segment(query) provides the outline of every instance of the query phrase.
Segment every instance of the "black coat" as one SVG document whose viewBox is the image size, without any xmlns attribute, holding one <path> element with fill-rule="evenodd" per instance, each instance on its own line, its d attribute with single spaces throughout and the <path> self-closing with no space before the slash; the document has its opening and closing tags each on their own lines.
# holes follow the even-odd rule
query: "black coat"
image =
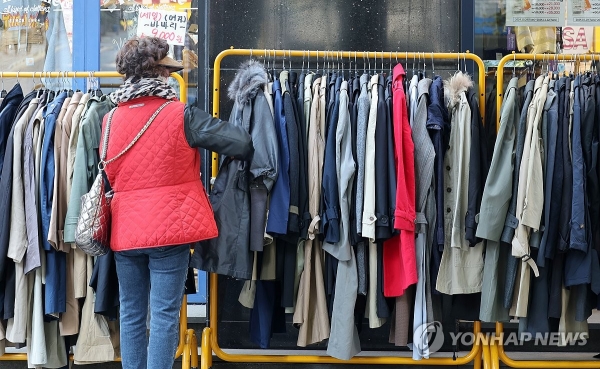
<svg viewBox="0 0 600 369">
<path fill-rule="evenodd" d="M 476 215 L 479 214 L 483 191 L 489 169 L 488 152 L 485 144 L 486 138 L 479 107 L 477 90 L 469 88 L 467 95 L 469 105 L 471 112 L 471 140 L 468 189 L 468 201 L 467 212 L 465 218 L 465 224 L 466 232 L 465 237 L 471 247 L 475 246 L 482 239 L 476 238 L 475 233 L 477 228 Z"/>
<path fill-rule="evenodd" d="M 294 107 L 289 85 L 283 95 L 283 101 L 286 124 L 286 129 L 288 141 L 290 163 L 289 161 L 290 196 L 288 226 L 288 234 L 286 238 L 290 242 L 296 243 L 299 235 L 300 229 L 299 204 L 300 200 L 300 143 L 299 144 L 300 135 L 299 128 L 296 120 L 297 116 Z"/>
<path fill-rule="evenodd" d="M 384 87 L 385 83 L 384 77 L 380 74 L 378 80 L 378 90 L 377 113 L 375 136 L 375 173 L 376 177 L 375 190 L 375 212 L 376 218 L 375 237 L 377 241 L 384 241 L 392 237 L 392 232 L 393 228 L 392 221 L 394 217 L 393 209 L 395 208 L 395 201 L 391 203 L 392 191 L 395 195 L 396 185 L 395 187 L 396 177 L 389 174 L 395 173 L 395 164 L 393 157 L 393 148 L 388 146 L 388 140 L 393 134 L 391 118 L 390 112 L 386 103 L 386 99 Z M 390 153 L 392 161 L 390 162 Z M 390 170 L 390 166 L 394 169 Z"/>
<path fill-rule="evenodd" d="M 261 252 L 265 227 L 267 195 L 277 178 L 278 147 L 273 117 L 263 90 L 264 85 L 267 81 L 267 75 L 261 63 L 250 61 L 241 67 L 229 89 L 229 95 L 235 102 L 229 122 L 244 128 L 251 135 L 255 153 L 251 161 L 232 160 L 229 156 L 223 160 L 213 186 L 210 197 L 219 233 L 218 237 L 201 243 L 192 256 L 191 265 L 201 270 L 230 276 L 240 279 L 250 279 L 252 275 L 253 254 L 251 248 Z"/>
<path fill-rule="evenodd" d="M 3 100 L 0 106 L 0 141 L 0 171 L 1 175 L 0 180 L 0 318 L 6 319 L 11 318 L 14 314 L 15 277 L 14 264 L 7 256 L 9 236 L 10 232 L 10 214 L 11 204 L 12 182 L 13 137 L 15 120 L 20 105 L 23 100 L 23 93 L 20 85 L 16 84 Z"/>
<path fill-rule="evenodd" d="M 321 226 L 323 231 L 325 243 L 335 243 L 340 241 L 340 228 L 339 219 L 340 215 L 339 192 L 336 165 L 336 132 L 339 114 L 339 88 L 341 85 L 341 77 L 339 78 L 334 74 L 330 82 L 330 88 L 328 113 L 326 132 L 326 138 L 323 167 L 322 190 L 322 203 Z"/>
</svg>

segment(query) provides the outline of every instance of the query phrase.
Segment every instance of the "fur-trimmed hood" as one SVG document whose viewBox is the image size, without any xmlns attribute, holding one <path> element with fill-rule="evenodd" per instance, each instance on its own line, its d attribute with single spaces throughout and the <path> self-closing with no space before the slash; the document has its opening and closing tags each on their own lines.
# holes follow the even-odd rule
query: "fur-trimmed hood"
<svg viewBox="0 0 600 369">
<path fill-rule="evenodd" d="M 466 92 L 469 88 L 473 86 L 473 82 L 471 76 L 468 74 L 459 71 L 448 79 L 444 81 L 444 93 L 446 104 L 449 108 L 451 108 L 460 102 L 461 97 L 461 93 Z"/>
<path fill-rule="evenodd" d="M 243 106 L 254 98 L 263 85 L 268 82 L 267 74 L 262 64 L 254 60 L 250 60 L 241 64 L 235 77 L 228 89 L 228 97 Z"/>
</svg>

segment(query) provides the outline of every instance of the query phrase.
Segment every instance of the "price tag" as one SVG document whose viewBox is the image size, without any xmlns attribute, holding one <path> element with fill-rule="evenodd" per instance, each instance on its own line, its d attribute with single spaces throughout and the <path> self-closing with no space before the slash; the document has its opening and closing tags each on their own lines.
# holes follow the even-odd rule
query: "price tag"
<svg viewBox="0 0 600 369">
<path fill-rule="evenodd" d="M 564 24 L 566 9 L 566 1 L 562 0 L 506 0 L 506 26 L 561 26 Z"/>
<path fill-rule="evenodd" d="M 172 45 L 184 45 L 187 25 L 187 12 L 182 12 L 147 9 L 139 9 L 138 18 L 137 37 L 157 37 L 165 40 Z"/>
<path fill-rule="evenodd" d="M 568 19 L 567 23 L 571 26 L 575 25 L 586 26 L 596 26 L 600 21 L 600 0 L 570 0 L 568 3 Z"/>
</svg>

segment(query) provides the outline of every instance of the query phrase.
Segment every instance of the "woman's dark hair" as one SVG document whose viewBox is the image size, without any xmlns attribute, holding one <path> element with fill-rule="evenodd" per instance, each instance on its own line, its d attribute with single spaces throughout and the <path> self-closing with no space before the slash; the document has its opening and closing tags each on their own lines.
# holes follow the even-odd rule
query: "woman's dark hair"
<svg viewBox="0 0 600 369">
<path fill-rule="evenodd" d="M 169 50 L 169 44 L 163 39 L 152 37 L 143 37 L 139 38 L 135 37 L 127 41 L 118 52 L 116 58 L 116 69 L 119 73 L 124 74 L 126 79 L 132 77 L 135 79 L 144 78 L 154 78 L 160 76 L 169 76 L 169 72 L 167 68 L 157 63 L 167 55 Z"/>
</svg>

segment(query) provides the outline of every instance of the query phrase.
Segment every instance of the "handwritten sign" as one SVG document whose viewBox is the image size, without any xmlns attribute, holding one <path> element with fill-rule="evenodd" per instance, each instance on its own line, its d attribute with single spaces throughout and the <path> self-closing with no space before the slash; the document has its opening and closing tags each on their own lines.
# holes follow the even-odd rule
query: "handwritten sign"
<svg viewBox="0 0 600 369">
<path fill-rule="evenodd" d="M 165 40 L 172 45 L 184 45 L 187 25 L 187 13 L 183 12 L 146 9 L 139 9 L 138 17 L 137 36 L 142 37 L 157 37 Z"/>
<path fill-rule="evenodd" d="M 563 26 L 565 18 L 565 1 L 561 0 L 506 0 L 506 26 Z"/>
</svg>

